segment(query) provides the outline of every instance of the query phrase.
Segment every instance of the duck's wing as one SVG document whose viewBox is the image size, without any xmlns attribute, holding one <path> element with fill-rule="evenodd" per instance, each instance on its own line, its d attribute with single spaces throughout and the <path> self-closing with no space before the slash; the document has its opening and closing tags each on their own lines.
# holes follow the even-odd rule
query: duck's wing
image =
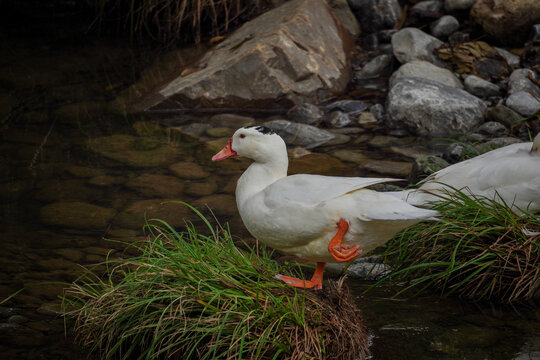
<svg viewBox="0 0 540 360">
<path fill-rule="evenodd" d="M 400 179 L 382 178 L 339 177 L 316 175 L 298 174 L 283 178 L 275 182 L 263 190 L 264 202 L 267 207 L 271 208 L 275 208 L 288 203 L 292 203 L 307 207 L 312 207 L 341 196 L 367 187 L 375 184 L 394 181 L 401 181 Z"/>
</svg>

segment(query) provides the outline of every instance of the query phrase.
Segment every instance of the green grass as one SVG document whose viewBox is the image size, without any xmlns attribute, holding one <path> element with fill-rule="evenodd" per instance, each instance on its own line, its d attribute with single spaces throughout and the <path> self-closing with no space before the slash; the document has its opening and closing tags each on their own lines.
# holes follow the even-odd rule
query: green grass
<svg viewBox="0 0 540 360">
<path fill-rule="evenodd" d="M 264 249 L 240 250 L 234 243 L 229 232 L 220 228 L 216 230 L 199 214 L 206 223 L 209 236 L 197 232 L 193 225 L 187 224 L 184 231 L 178 232 L 162 221 L 153 219 L 146 225 L 148 240 L 138 246 L 142 255 L 126 259 L 108 260 L 106 275 L 89 272 L 72 284 L 65 294 L 66 306 L 75 308 L 67 314 L 75 319 L 75 332 L 79 341 L 106 359 L 272 359 L 291 358 L 363 359 L 368 354 L 365 331 L 360 312 L 346 291 L 336 284 L 325 284 L 326 290 L 319 292 L 298 290 L 273 279 L 276 273 L 287 271 L 275 262 Z"/>
<path fill-rule="evenodd" d="M 441 220 L 437 222 L 421 223 L 397 234 L 388 244 L 381 258 L 393 267 L 392 272 L 380 282 L 392 280 L 405 286 L 401 292 L 412 291 L 417 294 L 429 289 L 439 292 L 443 295 L 456 295 L 475 300 L 491 300 L 505 302 L 516 302 L 537 299 L 540 295 L 540 234 L 525 234 L 524 229 L 534 232 L 540 232 L 540 217 L 529 213 L 515 214 L 506 204 L 482 197 L 472 198 L 459 191 L 454 196 L 438 203 L 434 208 L 441 212 Z"/>
</svg>

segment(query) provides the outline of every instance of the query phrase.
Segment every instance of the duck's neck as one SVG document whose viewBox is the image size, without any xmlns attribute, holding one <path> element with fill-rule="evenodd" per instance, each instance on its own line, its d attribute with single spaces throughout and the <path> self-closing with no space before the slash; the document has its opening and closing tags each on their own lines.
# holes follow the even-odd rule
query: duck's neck
<svg viewBox="0 0 540 360">
<path fill-rule="evenodd" d="M 253 196 L 258 193 L 277 180 L 287 176 L 288 163 L 288 159 L 285 152 L 285 157 L 281 157 L 278 159 L 272 159 L 263 163 L 264 162 L 255 162 L 250 165 L 238 180 L 236 191 L 236 199 L 239 207 L 247 201 Z"/>
</svg>

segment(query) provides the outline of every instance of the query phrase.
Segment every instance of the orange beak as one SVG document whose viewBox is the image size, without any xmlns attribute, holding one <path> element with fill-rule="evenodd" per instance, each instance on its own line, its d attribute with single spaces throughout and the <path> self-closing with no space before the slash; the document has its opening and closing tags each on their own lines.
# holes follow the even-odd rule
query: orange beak
<svg viewBox="0 0 540 360">
<path fill-rule="evenodd" d="M 232 157 L 238 156 L 238 155 L 232 148 L 232 137 L 228 142 L 226 146 L 220 151 L 212 157 L 212 161 L 219 161 Z"/>
</svg>

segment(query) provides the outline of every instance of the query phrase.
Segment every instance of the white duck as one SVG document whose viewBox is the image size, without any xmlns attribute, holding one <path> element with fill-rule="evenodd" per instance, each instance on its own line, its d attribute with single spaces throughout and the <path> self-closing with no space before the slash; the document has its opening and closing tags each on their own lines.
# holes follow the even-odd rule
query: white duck
<svg viewBox="0 0 540 360">
<path fill-rule="evenodd" d="M 439 214 L 432 210 L 417 208 L 393 196 L 366 189 L 368 185 L 395 180 L 383 178 L 336 177 L 304 174 L 287 176 L 288 160 L 286 145 L 280 136 L 264 126 L 252 126 L 238 129 L 223 149 L 211 159 L 216 161 L 235 156 L 244 156 L 255 160 L 237 181 L 236 199 L 239 212 L 246 227 L 253 236 L 266 245 L 304 259 L 317 262 L 316 270 L 311 280 L 306 281 L 281 275 L 276 276 L 287 284 L 298 287 L 321 289 L 325 262 L 341 262 L 348 261 L 385 243 L 398 231 L 425 219 L 432 219 Z"/>
<path fill-rule="evenodd" d="M 523 210 L 535 212 L 540 210 L 540 134 L 538 134 L 532 142 L 513 144 L 491 151 L 462 162 L 447 167 L 431 175 L 424 180 L 420 188 L 398 192 L 391 193 L 410 204 L 418 206 L 426 205 L 430 202 L 440 200 L 442 195 L 452 193 L 454 188 L 473 195 L 478 195 L 505 202 L 516 211 Z"/>
</svg>

